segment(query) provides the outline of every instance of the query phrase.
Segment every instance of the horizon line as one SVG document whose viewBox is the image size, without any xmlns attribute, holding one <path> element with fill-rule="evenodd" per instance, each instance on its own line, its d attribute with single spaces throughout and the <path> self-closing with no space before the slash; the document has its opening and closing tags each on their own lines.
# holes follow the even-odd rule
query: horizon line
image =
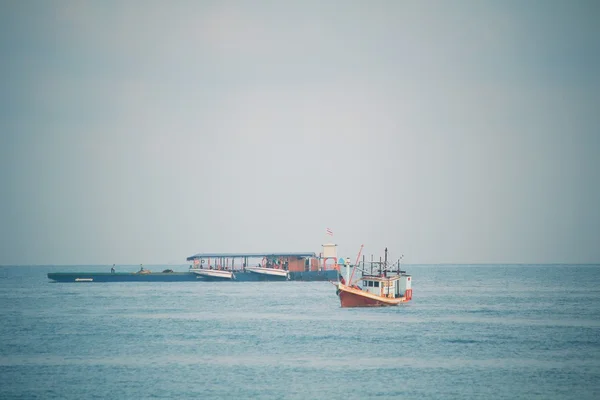
<svg viewBox="0 0 600 400">
<path fill-rule="evenodd" d="M 570 265 L 593 266 L 595 265 L 600 266 L 600 262 L 583 263 L 579 262 L 513 262 L 480 262 L 478 263 L 442 262 L 440 263 L 406 263 L 400 264 L 406 266 L 429 266 L 433 265 L 440 266 L 475 266 L 479 265 L 484 266 L 511 265 L 517 266 L 520 265 Z M 146 264 L 142 263 L 136 264 L 91 264 L 77 263 L 75 264 L 0 264 L 0 267 L 82 267 L 108 267 L 115 266 L 136 267 L 141 265 L 146 266 L 182 266 L 191 265 L 188 263 L 168 263 Z"/>
</svg>

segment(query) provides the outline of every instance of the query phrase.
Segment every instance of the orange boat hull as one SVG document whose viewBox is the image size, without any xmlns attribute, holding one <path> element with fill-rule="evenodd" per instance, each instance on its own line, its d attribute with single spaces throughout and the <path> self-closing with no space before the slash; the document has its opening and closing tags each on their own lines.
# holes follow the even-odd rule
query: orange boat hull
<svg viewBox="0 0 600 400">
<path fill-rule="evenodd" d="M 339 296 L 342 308 L 359 307 L 371 307 L 394 306 L 409 301 L 411 297 L 409 293 L 406 297 L 392 298 L 374 295 L 361 290 L 346 286 L 342 284 L 338 284 L 338 296 Z"/>
</svg>

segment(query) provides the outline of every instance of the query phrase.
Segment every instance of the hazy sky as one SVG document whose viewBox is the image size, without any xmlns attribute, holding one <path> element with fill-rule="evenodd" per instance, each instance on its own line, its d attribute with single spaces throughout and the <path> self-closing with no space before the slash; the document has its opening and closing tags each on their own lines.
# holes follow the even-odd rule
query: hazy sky
<svg viewBox="0 0 600 400">
<path fill-rule="evenodd" d="M 354 257 L 363 243 L 368 255 L 388 246 L 393 256 L 404 254 L 406 263 L 553 262 L 600 263 L 600 4 L 596 1 L 237 1 L 2 1 L 0 16 L 0 264 L 90 264 L 185 263 L 185 258 L 197 252 L 320 251 L 326 227 L 332 228 L 342 256 Z"/>
</svg>

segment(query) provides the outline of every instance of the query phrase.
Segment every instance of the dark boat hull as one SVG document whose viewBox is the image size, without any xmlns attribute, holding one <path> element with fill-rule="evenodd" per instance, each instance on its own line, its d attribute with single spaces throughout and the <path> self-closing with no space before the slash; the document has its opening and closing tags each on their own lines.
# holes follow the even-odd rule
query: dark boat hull
<svg viewBox="0 0 600 400">
<path fill-rule="evenodd" d="M 357 295 L 345 292 L 340 292 L 338 295 L 340 299 L 341 305 L 342 308 L 365 307 L 378 307 L 395 306 L 398 304 L 391 304 L 387 303 L 377 300 L 369 298 L 362 297 Z"/>
<path fill-rule="evenodd" d="M 116 273 L 72 272 L 66 273 L 48 273 L 48 278 L 56 282 L 71 283 L 75 283 L 138 282 L 183 282 L 198 281 L 202 282 L 215 281 L 250 282 L 267 281 L 287 281 L 286 277 L 273 276 L 248 272 L 234 272 L 235 276 L 235 280 L 223 279 L 219 278 L 213 279 L 190 272 L 154 273 L 145 274 L 133 273 Z M 324 271 L 289 272 L 289 281 L 332 281 L 337 279 L 337 270 L 328 270 Z"/>
<path fill-rule="evenodd" d="M 168 282 L 197 281 L 196 275 L 192 273 L 186 272 L 160 273 L 141 274 L 137 273 L 114 273 L 76 272 L 72 273 L 48 273 L 48 278 L 57 282 L 75 282 L 79 283 L 90 282 Z"/>
<path fill-rule="evenodd" d="M 349 287 L 340 283 L 338 283 L 336 292 L 339 297 L 342 308 L 365 307 L 383 307 L 396 306 L 400 304 L 411 300 L 412 296 L 412 289 L 407 289 L 402 297 L 388 297 L 380 296 L 367 292 L 355 287 Z"/>
</svg>

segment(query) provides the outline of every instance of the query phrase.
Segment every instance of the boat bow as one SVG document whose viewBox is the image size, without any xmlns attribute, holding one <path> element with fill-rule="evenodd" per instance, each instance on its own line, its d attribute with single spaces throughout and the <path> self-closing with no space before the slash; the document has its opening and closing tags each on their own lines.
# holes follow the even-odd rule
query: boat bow
<svg viewBox="0 0 600 400">
<path fill-rule="evenodd" d="M 221 279 L 232 280 L 236 278 L 232 271 L 223 270 L 205 269 L 190 269 L 190 271 L 202 277 L 205 277 Z"/>
<path fill-rule="evenodd" d="M 264 267 L 249 267 L 245 269 L 247 271 L 259 274 L 267 275 L 284 277 L 289 278 L 289 274 L 288 271 L 281 269 L 272 268 Z"/>
</svg>

